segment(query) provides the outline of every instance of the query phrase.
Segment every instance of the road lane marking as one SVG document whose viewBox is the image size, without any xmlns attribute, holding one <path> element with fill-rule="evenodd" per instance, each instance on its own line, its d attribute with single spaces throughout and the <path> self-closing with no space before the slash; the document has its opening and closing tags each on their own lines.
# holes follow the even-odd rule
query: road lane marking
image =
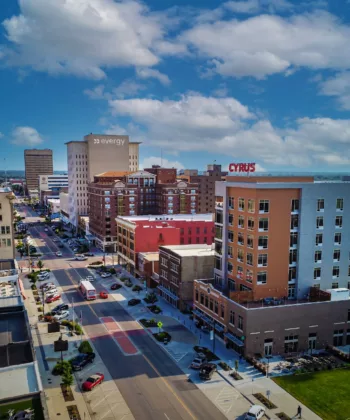
<svg viewBox="0 0 350 420">
<path fill-rule="evenodd" d="M 164 413 L 165 416 L 167 420 L 171 420 L 170 419 L 166 413 Z"/>
</svg>

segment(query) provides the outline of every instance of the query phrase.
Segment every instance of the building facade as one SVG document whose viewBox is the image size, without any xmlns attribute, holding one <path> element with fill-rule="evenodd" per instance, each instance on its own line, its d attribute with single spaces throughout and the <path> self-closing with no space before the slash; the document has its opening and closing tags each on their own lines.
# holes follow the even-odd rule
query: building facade
<svg viewBox="0 0 350 420">
<path fill-rule="evenodd" d="M 78 215 L 88 215 L 88 210 L 89 206 L 87 193 L 88 183 L 93 182 L 94 176 L 103 172 L 115 170 L 126 171 L 130 170 L 129 161 L 133 169 L 139 161 L 138 155 L 139 143 L 129 143 L 129 136 L 113 135 L 105 135 L 91 134 L 84 137 L 84 141 L 72 141 L 67 143 L 68 175 L 69 209 L 69 214 L 70 222 L 73 226 L 78 227 Z"/>
<path fill-rule="evenodd" d="M 213 274 L 214 260 L 214 246 L 205 244 L 199 245 L 186 245 L 164 246 L 159 247 L 159 281 L 158 288 L 161 296 L 165 299 L 172 305 L 181 310 L 190 310 L 192 307 L 194 279 L 205 279 L 212 278 Z"/>
<path fill-rule="evenodd" d="M 205 172 L 201 173 L 197 170 L 193 170 L 187 169 L 180 171 L 179 178 L 192 184 L 198 184 L 198 213 L 214 213 L 215 209 L 215 185 L 216 181 L 221 181 L 228 173 L 222 171 L 221 165 L 213 164 L 209 164 Z"/>
<path fill-rule="evenodd" d="M 58 199 L 60 192 L 68 192 L 68 175 L 62 175 L 58 174 L 50 175 L 44 174 L 46 175 L 39 175 L 39 199 L 41 203 L 46 205 L 48 198 L 54 199 Z"/>
<path fill-rule="evenodd" d="M 52 175 L 53 173 L 53 154 L 52 150 L 48 149 L 25 149 L 24 152 L 25 169 L 26 187 L 28 191 L 39 191 L 39 175 L 45 174 Z"/>
<path fill-rule="evenodd" d="M 160 246 L 170 245 L 191 244 L 211 244 L 213 240 L 214 224 L 212 214 L 202 215 L 194 215 L 190 214 L 184 215 L 140 216 L 118 217 L 116 219 L 118 250 L 117 248 L 118 261 L 122 264 L 125 264 L 130 272 L 142 277 L 142 274 L 137 265 L 139 253 L 152 252 L 157 252 Z"/>
<path fill-rule="evenodd" d="M 0 258 L 6 260 L 11 260 L 15 259 L 15 253 L 14 230 L 14 215 L 13 200 L 15 199 L 15 195 L 13 193 L 10 188 L 0 188 Z"/>
</svg>

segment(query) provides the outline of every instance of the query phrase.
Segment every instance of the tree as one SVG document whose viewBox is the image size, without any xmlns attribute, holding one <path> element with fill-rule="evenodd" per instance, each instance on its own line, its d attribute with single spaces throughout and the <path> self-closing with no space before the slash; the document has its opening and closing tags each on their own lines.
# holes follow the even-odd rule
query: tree
<svg viewBox="0 0 350 420">
<path fill-rule="evenodd" d="M 39 268 L 40 272 L 44 266 L 44 262 L 43 264 L 42 260 L 38 260 L 37 265 L 37 267 Z"/>
<path fill-rule="evenodd" d="M 80 353 L 93 353 L 93 350 L 89 342 L 90 341 L 82 341 L 82 342 L 79 347 L 79 349 L 78 349 Z"/>
<path fill-rule="evenodd" d="M 73 384 L 74 380 L 72 373 L 71 366 L 68 366 L 64 365 L 63 368 L 62 380 L 62 384 L 66 386 L 69 386 Z"/>
</svg>

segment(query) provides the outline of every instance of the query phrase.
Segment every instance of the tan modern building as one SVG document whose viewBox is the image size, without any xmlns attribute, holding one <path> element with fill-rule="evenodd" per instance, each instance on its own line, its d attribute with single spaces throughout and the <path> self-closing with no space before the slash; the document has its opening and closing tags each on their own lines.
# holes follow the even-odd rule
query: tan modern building
<svg viewBox="0 0 350 420">
<path fill-rule="evenodd" d="M 14 211 L 12 202 L 15 197 L 11 189 L 9 188 L 0 188 L 0 260 L 10 260 L 15 259 L 14 232 L 14 225 L 13 227 L 14 217 L 13 213 Z"/>
<path fill-rule="evenodd" d="M 51 175 L 53 174 L 53 153 L 51 149 L 26 149 L 24 152 L 25 167 L 25 171 L 26 183 L 27 191 L 39 190 L 39 176 L 44 174 Z"/>
<path fill-rule="evenodd" d="M 88 206 L 89 208 L 87 189 L 88 183 L 93 182 L 95 175 L 109 171 L 128 171 L 138 167 L 139 157 L 139 142 L 129 143 L 129 136 L 119 135 L 101 135 L 92 133 L 85 136 L 83 141 L 71 141 L 67 143 L 68 173 L 69 213 L 70 223 L 77 228 L 79 215 L 88 215 Z"/>
</svg>

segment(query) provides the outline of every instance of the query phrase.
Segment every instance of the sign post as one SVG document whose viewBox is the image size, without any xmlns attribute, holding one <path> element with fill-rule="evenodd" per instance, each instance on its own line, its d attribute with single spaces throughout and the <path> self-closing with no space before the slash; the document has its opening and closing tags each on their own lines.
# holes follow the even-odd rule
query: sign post
<svg viewBox="0 0 350 420">
<path fill-rule="evenodd" d="M 157 324 L 158 328 L 159 328 L 159 332 L 161 332 L 161 327 L 162 329 L 163 324 L 160 320 Z"/>
</svg>

